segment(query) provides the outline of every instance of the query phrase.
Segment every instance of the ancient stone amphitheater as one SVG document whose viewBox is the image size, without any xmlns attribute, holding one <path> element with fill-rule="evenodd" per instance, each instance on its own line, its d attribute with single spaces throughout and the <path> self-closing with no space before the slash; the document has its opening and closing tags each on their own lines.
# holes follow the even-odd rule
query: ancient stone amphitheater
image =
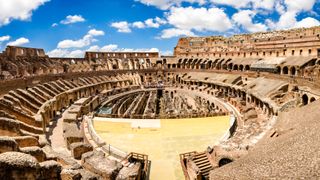
<svg viewBox="0 0 320 180">
<path fill-rule="evenodd" d="M 171 179 L 166 172 L 172 171 L 171 166 L 159 167 L 152 163 L 158 160 L 143 152 L 133 152 L 129 149 L 125 151 L 112 143 L 118 141 L 116 135 L 111 140 L 101 137 L 94 119 L 101 118 L 114 122 L 131 121 L 132 131 L 141 131 L 145 128 L 155 127 L 156 119 L 167 119 L 167 123 L 179 118 L 184 125 L 184 119 L 210 118 L 227 116 L 228 125 L 219 139 L 211 141 L 200 150 L 190 150 L 186 152 L 177 152 L 168 159 L 176 158 L 183 179 L 320 179 L 320 118 L 320 68 L 320 26 L 312 28 L 239 35 L 228 37 L 193 37 L 181 38 L 174 50 L 174 56 L 161 56 L 157 53 L 143 52 L 86 52 L 85 58 L 58 58 L 48 57 L 42 49 L 8 46 L 0 57 L 0 179 L 151 179 L 150 174 L 160 168 L 164 169 L 155 179 Z M 180 124 L 172 127 L 175 133 L 180 132 Z M 184 131 L 191 132 L 197 129 L 195 124 Z M 151 140 L 143 145 L 147 147 L 156 141 Z M 186 148 L 193 143 L 183 143 Z"/>
</svg>

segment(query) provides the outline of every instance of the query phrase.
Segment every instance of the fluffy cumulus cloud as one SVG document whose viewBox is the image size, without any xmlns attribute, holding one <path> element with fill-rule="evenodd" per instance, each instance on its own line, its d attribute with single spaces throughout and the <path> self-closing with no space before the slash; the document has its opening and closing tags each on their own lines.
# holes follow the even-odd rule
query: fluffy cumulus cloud
<svg viewBox="0 0 320 180">
<path fill-rule="evenodd" d="M 238 25 L 243 27 L 245 29 L 250 32 L 258 32 L 265 31 L 267 30 L 267 26 L 265 24 L 259 23 L 253 23 L 252 18 L 257 14 L 253 11 L 249 10 L 243 10 L 236 13 L 232 16 L 233 21 Z"/>
<path fill-rule="evenodd" d="M 84 22 L 86 20 L 80 15 L 69 15 L 63 20 L 59 22 L 62 24 L 71 24 L 80 22 Z"/>
<path fill-rule="evenodd" d="M 40 6 L 49 1 L 50 0 L 0 0 L 0 26 L 6 25 L 10 23 L 11 21 L 15 19 L 22 20 L 29 20 L 32 15 L 32 12 Z"/>
<path fill-rule="evenodd" d="M 29 39 L 22 37 L 20 38 L 19 38 L 14 41 L 9 42 L 7 45 L 12 46 L 20 46 L 26 44 L 30 42 Z"/>
<path fill-rule="evenodd" d="M 167 15 L 167 19 L 169 24 L 173 25 L 175 28 L 185 30 L 208 31 L 214 31 L 223 32 L 228 30 L 232 27 L 232 23 L 227 15 L 223 10 L 224 9 L 214 8 L 208 8 L 210 9 L 202 8 L 198 8 L 188 7 L 186 8 L 180 7 L 178 8 L 171 8 L 170 12 Z"/>
<path fill-rule="evenodd" d="M 285 0 L 284 2 L 289 12 L 290 11 L 298 12 L 303 11 L 308 11 L 312 9 L 316 1 L 317 0 Z"/>
<path fill-rule="evenodd" d="M 112 27 L 116 28 L 118 32 L 125 33 L 130 33 L 131 31 L 130 26 L 129 28 L 129 23 L 125 21 L 121 21 L 119 22 L 115 22 L 111 24 L 111 28 Z"/>
<path fill-rule="evenodd" d="M 73 40 L 67 39 L 59 42 L 58 44 L 58 48 L 62 49 L 73 48 L 80 48 L 88 46 L 93 42 L 98 41 L 93 37 L 99 36 L 103 36 L 104 34 L 104 32 L 99 30 L 93 29 L 92 29 L 82 38 L 78 40 Z"/>
<path fill-rule="evenodd" d="M 317 20 L 313 18 L 309 17 L 308 17 L 304 19 L 300 20 L 302 21 L 295 22 L 297 23 L 293 26 L 296 28 L 307 27 L 320 26 L 320 22 Z"/>
<path fill-rule="evenodd" d="M 192 31 L 188 30 L 178 29 L 174 28 L 171 28 L 163 30 L 161 34 L 158 38 L 161 39 L 168 39 L 173 37 L 184 36 L 195 36 L 195 35 Z"/>
<path fill-rule="evenodd" d="M 316 0 L 285 0 L 283 1 L 277 1 L 276 9 L 280 16 L 278 20 L 279 21 L 266 20 L 268 21 L 266 21 L 270 29 L 287 29 L 292 28 L 309 27 L 319 25 L 319 21 L 311 17 L 307 17 L 299 21 L 297 19 L 298 15 L 302 12 L 312 11 L 313 8 L 316 2 Z"/>
<path fill-rule="evenodd" d="M 196 3 L 200 5 L 202 5 L 206 3 L 206 0 L 134 0 L 136 1 L 144 4 L 150 6 L 154 6 L 160 9 L 165 10 L 166 10 L 173 6 L 180 6 L 182 2 L 192 3 L 190 4 Z"/>
</svg>

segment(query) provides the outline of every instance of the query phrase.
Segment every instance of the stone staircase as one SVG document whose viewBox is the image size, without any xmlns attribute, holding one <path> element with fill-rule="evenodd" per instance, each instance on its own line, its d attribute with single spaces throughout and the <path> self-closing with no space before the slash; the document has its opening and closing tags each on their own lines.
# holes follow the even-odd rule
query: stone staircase
<svg viewBox="0 0 320 180">
<path fill-rule="evenodd" d="M 203 180 L 204 179 L 208 180 L 209 178 L 209 174 L 212 169 L 213 171 L 213 168 L 205 152 L 203 153 L 199 153 L 194 156 L 193 161 L 197 166 L 200 170 Z"/>
</svg>

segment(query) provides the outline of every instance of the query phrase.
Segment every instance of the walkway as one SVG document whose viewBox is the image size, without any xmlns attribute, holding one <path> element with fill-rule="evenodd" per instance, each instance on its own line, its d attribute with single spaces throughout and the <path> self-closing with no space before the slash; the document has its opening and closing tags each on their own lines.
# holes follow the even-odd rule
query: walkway
<svg viewBox="0 0 320 180">
<path fill-rule="evenodd" d="M 63 135 L 63 115 L 68 111 L 64 111 L 66 112 L 63 112 L 62 116 L 58 118 L 54 121 L 50 122 L 53 124 L 50 127 L 52 132 L 49 138 L 49 139 L 51 142 L 51 146 L 52 148 L 55 152 L 63 154 L 67 156 L 71 156 L 71 153 L 67 148 Z"/>
</svg>

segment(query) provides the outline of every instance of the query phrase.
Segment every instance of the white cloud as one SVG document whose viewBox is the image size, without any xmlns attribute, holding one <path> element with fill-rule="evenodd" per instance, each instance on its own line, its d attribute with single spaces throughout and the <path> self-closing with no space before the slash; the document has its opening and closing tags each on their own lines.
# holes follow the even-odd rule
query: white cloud
<svg viewBox="0 0 320 180">
<path fill-rule="evenodd" d="M 276 2 L 279 2 L 276 0 L 251 0 L 253 4 L 253 8 L 256 9 L 260 8 L 262 9 L 273 10 L 276 4 Z"/>
<path fill-rule="evenodd" d="M 88 48 L 87 51 L 96 52 L 110 52 L 114 51 L 118 49 L 118 45 L 114 44 L 108 44 L 110 45 L 106 45 L 100 48 L 98 45 L 95 45 Z"/>
<path fill-rule="evenodd" d="M 100 48 L 100 47 L 96 45 L 88 48 L 87 51 L 98 52 L 158 52 L 160 51 L 156 48 L 149 48 L 151 49 L 145 48 L 140 48 L 136 49 L 130 48 L 119 48 L 117 44 L 108 44 L 110 45 L 106 45 Z"/>
<path fill-rule="evenodd" d="M 255 9 L 260 9 L 273 10 L 273 9 L 275 6 L 276 1 L 279 2 L 279 0 L 209 0 L 214 4 L 231 6 L 237 9 L 241 9 L 246 8 L 246 9 L 250 8 Z"/>
<path fill-rule="evenodd" d="M 158 17 L 154 18 L 155 21 L 160 24 L 166 24 L 167 22 L 167 21 Z"/>
<path fill-rule="evenodd" d="M 14 41 L 9 42 L 7 45 L 12 46 L 20 46 L 26 44 L 30 42 L 29 39 L 22 37 L 18 39 L 17 39 Z"/>
<path fill-rule="evenodd" d="M 84 57 L 85 52 L 81 50 L 73 50 L 75 51 L 71 51 L 68 55 L 68 57 L 71 57 L 80 58 Z"/>
<path fill-rule="evenodd" d="M 154 6 L 160 9 L 165 10 L 166 10 L 173 6 L 180 6 L 181 4 L 181 3 L 185 2 L 192 3 L 190 4 L 196 3 L 200 5 L 202 5 L 206 3 L 206 0 L 134 0 L 136 1 L 144 4 L 148 6 Z"/>
<path fill-rule="evenodd" d="M 280 1 L 277 1 L 275 5 L 275 10 L 280 14 L 284 14 L 285 12 L 285 6 L 283 4 L 282 5 Z"/>
<path fill-rule="evenodd" d="M 46 53 L 50 57 L 58 57 L 75 58 L 83 58 L 85 53 L 85 51 L 81 50 L 76 50 L 70 51 L 66 49 L 55 49 Z"/>
<path fill-rule="evenodd" d="M 58 48 L 64 49 L 69 48 L 81 48 L 87 46 L 88 46 L 93 42 L 98 41 L 93 37 L 100 36 L 104 35 L 104 33 L 105 32 L 94 29 L 90 29 L 87 34 L 81 39 L 77 40 L 73 40 L 67 39 L 59 42 L 58 44 Z"/>
<path fill-rule="evenodd" d="M 158 28 L 162 25 L 167 23 L 165 20 L 158 17 L 154 18 L 150 18 L 144 21 L 145 22 L 139 21 L 135 21 L 137 22 L 130 23 L 126 21 L 115 22 L 111 24 L 111 27 L 117 28 L 118 30 L 118 32 L 126 33 L 130 33 L 131 32 L 131 28 L 136 28 L 140 29 L 149 28 Z"/>
<path fill-rule="evenodd" d="M 295 23 L 297 24 L 294 25 L 294 28 L 302 28 L 302 27 L 306 28 L 315 26 L 319 26 L 320 24 L 320 22 L 317 20 L 313 18 L 309 17 L 305 18 L 300 21 Z"/>
<path fill-rule="evenodd" d="M 145 24 L 143 22 L 139 21 L 132 23 L 132 27 L 141 29 L 145 28 Z"/>
<path fill-rule="evenodd" d="M 106 45 L 101 48 L 100 51 L 106 51 L 104 52 L 114 51 L 118 49 L 118 45 L 114 44 L 108 44 L 110 45 Z"/>
<path fill-rule="evenodd" d="M 118 45 L 114 44 L 108 44 L 110 45 L 106 45 L 100 48 L 98 45 L 95 45 L 90 47 L 86 50 L 79 49 L 73 50 L 64 49 L 58 48 L 48 52 L 46 53 L 51 57 L 59 57 L 78 58 L 83 58 L 85 54 L 85 52 L 90 52 L 88 51 L 95 52 L 159 52 L 159 49 L 155 48 L 149 48 L 151 49 L 145 48 L 138 49 L 126 48 L 119 48 Z"/>
<path fill-rule="evenodd" d="M 171 8 L 169 13 L 167 15 L 167 19 L 169 24 L 173 25 L 177 29 L 185 30 L 189 30 L 189 31 L 193 29 L 197 31 L 216 31 L 223 32 L 231 28 L 232 26 L 230 19 L 228 17 L 222 9 L 216 8 L 212 8 L 208 9 L 204 8 L 195 8 L 191 7 L 185 8 L 180 7 L 182 8 Z"/>
<path fill-rule="evenodd" d="M 100 30 L 93 29 L 89 30 L 88 35 L 95 36 L 103 36 L 105 34 L 104 31 Z"/>
<path fill-rule="evenodd" d="M 316 1 L 317 0 L 285 0 L 284 3 L 286 4 L 288 11 L 300 12 L 301 11 L 308 11 L 312 9 Z"/>
<path fill-rule="evenodd" d="M 4 36 L 0 36 L 0 43 L 6 41 L 10 40 L 11 37 L 8 35 Z"/>
<path fill-rule="evenodd" d="M 270 29 L 275 29 L 277 30 L 295 28 L 306 28 L 315 26 L 319 26 L 320 24 L 319 20 L 316 19 L 311 17 L 307 17 L 297 22 L 296 13 L 292 12 L 285 12 L 280 18 L 278 22 L 274 22 L 270 20 L 268 20 L 266 21 Z"/>
<path fill-rule="evenodd" d="M 241 26 L 250 32 L 258 32 L 265 31 L 267 30 L 267 26 L 261 23 L 258 23 L 254 24 L 252 19 L 253 19 L 256 14 L 254 11 L 248 10 L 243 10 L 236 13 L 232 16 L 232 18 L 237 25 Z"/>
<path fill-rule="evenodd" d="M 279 22 L 274 22 L 270 20 L 267 21 L 270 29 L 278 29 L 276 30 L 285 29 L 293 28 L 297 21 L 296 18 L 296 13 L 294 12 L 285 12 L 285 13 L 281 15 L 278 21 Z"/>
<path fill-rule="evenodd" d="M 69 55 L 70 53 L 68 50 L 64 49 L 55 49 L 53 50 L 46 53 L 46 54 L 51 57 L 67 57 L 68 53 Z"/>
<path fill-rule="evenodd" d="M 51 27 L 55 27 L 59 25 L 57 23 L 53 23 L 51 26 Z"/>
<path fill-rule="evenodd" d="M 250 0 L 211 0 L 212 3 L 218 4 L 231 6 L 237 8 L 241 8 L 248 7 L 250 2 L 252 1 Z"/>
<path fill-rule="evenodd" d="M 162 31 L 160 37 L 157 38 L 164 39 L 168 39 L 173 37 L 184 36 L 195 36 L 195 35 L 192 31 L 188 30 L 177 29 L 175 28 L 169 28 L 171 29 L 166 29 Z"/>
<path fill-rule="evenodd" d="M 120 48 L 122 49 L 118 49 L 114 51 L 121 52 L 159 52 L 159 49 L 157 48 L 148 48 L 150 49 L 146 48 L 140 48 L 136 49 L 128 48 Z"/>
<path fill-rule="evenodd" d="M 91 46 L 86 50 L 90 52 L 95 52 L 100 50 L 100 47 L 97 45 L 93 45 L 95 46 Z"/>
<path fill-rule="evenodd" d="M 280 14 L 280 17 L 278 21 L 273 21 L 269 19 L 267 20 L 266 21 L 270 29 L 276 29 L 278 30 L 283 29 L 287 29 L 301 27 L 310 27 L 315 25 L 319 25 L 319 21 L 311 17 L 309 17 L 305 18 L 300 21 L 297 20 L 298 15 L 302 12 L 307 11 L 311 11 L 313 8 L 316 2 L 316 0 L 285 0 L 283 1 L 277 1 L 275 7 L 276 11 Z"/>
<path fill-rule="evenodd" d="M 86 20 L 80 15 L 69 15 L 63 20 L 59 22 L 62 24 L 71 24 L 79 22 L 83 22 Z"/>
<path fill-rule="evenodd" d="M 6 25 L 10 23 L 11 21 L 15 19 L 22 20 L 29 20 L 32 15 L 32 11 L 36 10 L 38 7 L 49 1 L 50 0 L 4 0 L 0 0 L 0 26 Z"/>
<path fill-rule="evenodd" d="M 159 28 L 160 24 L 156 22 L 154 22 L 154 20 L 150 18 L 151 19 L 147 19 L 145 22 L 145 24 L 147 27 L 154 28 Z"/>
<path fill-rule="evenodd" d="M 115 22 L 111 24 L 111 28 L 112 27 L 119 29 L 116 31 L 123 33 L 130 33 L 131 31 L 130 26 L 129 28 L 129 23 L 125 21 L 120 21 L 122 22 Z"/>
</svg>

